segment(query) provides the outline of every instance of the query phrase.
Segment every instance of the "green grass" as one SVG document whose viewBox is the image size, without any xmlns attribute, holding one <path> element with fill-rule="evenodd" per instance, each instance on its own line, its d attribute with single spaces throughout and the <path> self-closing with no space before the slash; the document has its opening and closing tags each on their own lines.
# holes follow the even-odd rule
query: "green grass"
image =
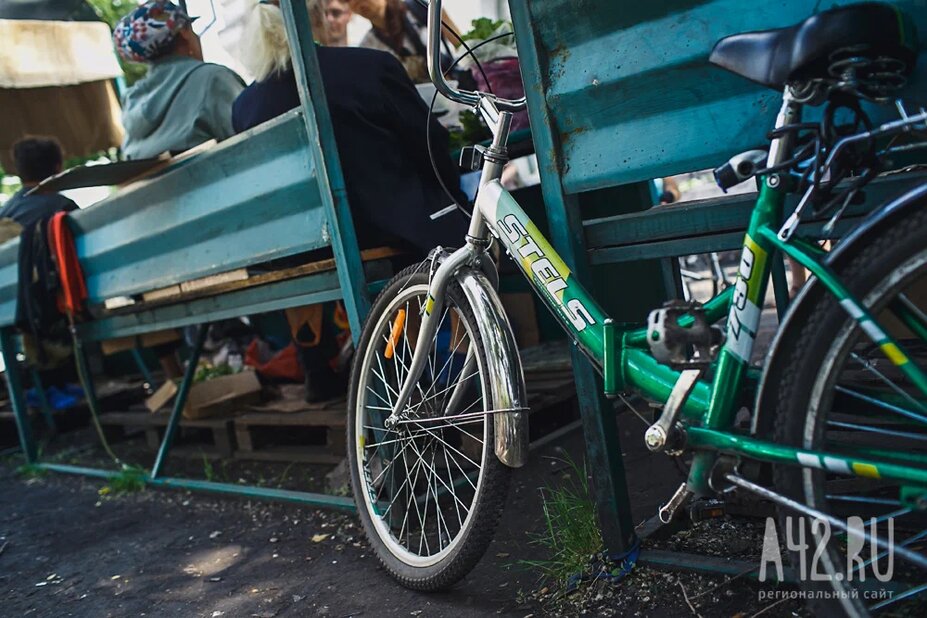
<svg viewBox="0 0 927 618">
<path fill-rule="evenodd" d="M 591 557 L 602 550 L 603 544 L 597 520 L 595 505 L 592 499 L 585 464 L 581 467 L 566 457 L 571 473 L 559 485 L 549 485 L 541 490 L 545 528 L 543 532 L 529 534 L 531 544 L 543 548 L 548 557 L 538 560 L 522 560 L 520 564 L 540 571 L 545 578 L 564 585 L 571 575 L 582 572 L 588 567 Z"/>
<path fill-rule="evenodd" d="M 98 491 L 100 495 L 133 493 L 144 489 L 146 485 L 147 471 L 143 468 L 136 465 L 125 465 L 118 475 L 109 480 L 107 484 Z"/>
<path fill-rule="evenodd" d="M 205 479 L 210 482 L 214 482 L 218 480 L 218 477 L 212 464 L 209 460 L 205 454 L 202 454 L 203 466 Z"/>
<path fill-rule="evenodd" d="M 49 471 L 41 467 L 37 464 L 32 464 L 28 463 L 20 466 L 16 469 L 17 474 L 27 479 L 45 477 Z"/>
</svg>

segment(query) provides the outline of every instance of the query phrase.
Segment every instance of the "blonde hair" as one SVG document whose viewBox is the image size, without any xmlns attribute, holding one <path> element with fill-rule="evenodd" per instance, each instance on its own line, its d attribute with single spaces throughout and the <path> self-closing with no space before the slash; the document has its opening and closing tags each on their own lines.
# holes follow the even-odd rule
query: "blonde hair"
<svg viewBox="0 0 927 618">
<path fill-rule="evenodd" d="M 262 81 L 273 75 L 289 69 L 291 61 L 285 26 L 281 8 L 275 4 L 265 3 L 256 3 L 252 9 L 245 23 L 242 39 L 242 63 L 257 81 Z M 328 31 L 324 16 L 324 9 L 320 0 L 307 0 L 307 7 L 315 40 L 322 44 L 328 43 Z"/>
</svg>

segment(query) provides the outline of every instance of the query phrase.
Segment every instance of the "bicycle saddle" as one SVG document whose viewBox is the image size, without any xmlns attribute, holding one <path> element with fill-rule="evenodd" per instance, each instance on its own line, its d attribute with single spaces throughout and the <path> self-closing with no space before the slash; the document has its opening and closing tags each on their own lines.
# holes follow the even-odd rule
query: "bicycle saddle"
<svg viewBox="0 0 927 618">
<path fill-rule="evenodd" d="M 862 3 L 837 8 L 817 14 L 791 27 L 738 34 L 726 37 L 717 42 L 709 58 L 711 63 L 762 85 L 779 90 L 787 84 L 812 79 L 840 77 L 840 67 L 832 68 L 836 60 L 853 56 L 864 56 L 870 59 L 890 59 L 901 62 L 903 66 L 896 66 L 897 73 L 906 76 L 913 71 L 917 55 L 916 31 L 907 17 L 893 6 L 877 3 Z"/>
</svg>

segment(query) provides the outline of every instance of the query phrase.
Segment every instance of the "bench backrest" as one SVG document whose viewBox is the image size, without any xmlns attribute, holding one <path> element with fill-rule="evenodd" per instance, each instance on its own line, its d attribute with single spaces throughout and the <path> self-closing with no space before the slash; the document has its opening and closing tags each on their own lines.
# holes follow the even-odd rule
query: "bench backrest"
<svg viewBox="0 0 927 618">
<path fill-rule="evenodd" d="M 338 268 L 338 278 L 351 324 L 358 332 L 367 304 L 362 268 L 345 192 L 305 3 L 288 2 L 283 5 L 296 77 L 302 103 L 299 109 L 187 159 L 178 160 L 153 177 L 129 185 L 102 202 L 73 215 L 76 248 L 85 276 L 91 303 L 100 303 L 111 297 L 129 296 L 190 280 L 331 245 Z M 0 327 L 12 324 L 15 318 L 18 240 L 0 246 Z"/>
<path fill-rule="evenodd" d="M 327 246 L 321 198 L 301 112 L 294 112 L 170 166 L 153 177 L 132 184 L 103 201 L 74 214 L 72 228 L 92 304 L 119 296 L 129 296 L 252 264 Z M 12 322 L 16 296 L 18 239 L 0 248 L 0 325 Z"/>
<path fill-rule="evenodd" d="M 510 0 L 533 119 L 548 117 L 565 192 L 571 194 L 717 166 L 733 154 L 763 144 L 781 103 L 782 95 L 708 64 L 708 54 L 717 40 L 730 34 L 792 25 L 820 10 L 851 3 L 802 0 L 745 3 L 739 0 L 670 0 L 657 2 L 548 0 Z M 923 49 L 927 49 L 927 6 L 923 0 L 889 0 L 915 19 Z M 923 104 L 927 103 L 927 56 L 922 52 L 913 82 Z M 532 75 L 531 65 L 535 65 L 539 75 Z"/>
<path fill-rule="evenodd" d="M 302 119 L 295 113 L 223 143 L 211 150 L 169 168 L 156 178 L 141 182 L 73 216 L 76 243 L 92 304 L 116 296 L 126 296 L 325 246 L 321 200 Z"/>
</svg>

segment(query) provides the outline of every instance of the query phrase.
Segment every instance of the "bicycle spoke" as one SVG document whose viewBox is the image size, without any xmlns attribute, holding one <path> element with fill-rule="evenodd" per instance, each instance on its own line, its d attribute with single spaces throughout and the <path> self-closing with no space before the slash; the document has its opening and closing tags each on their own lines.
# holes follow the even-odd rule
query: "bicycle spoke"
<svg viewBox="0 0 927 618">
<path fill-rule="evenodd" d="M 374 390 L 369 386 L 367 386 L 367 390 L 371 392 L 374 395 L 383 403 L 389 406 L 390 402 L 386 400 L 381 396 Z"/>
<path fill-rule="evenodd" d="M 849 396 L 873 405 L 879 408 L 905 417 L 922 423 L 927 424 L 927 417 L 892 404 L 839 385 L 835 386 L 836 391 Z"/>
<path fill-rule="evenodd" d="M 461 516 L 460 509 L 457 499 L 453 502 L 455 509 L 460 529 L 463 527 L 463 520 Z M 451 471 L 446 448 L 443 452 L 444 453 L 445 465 L 448 470 L 448 478 L 451 482 Z"/>
<path fill-rule="evenodd" d="M 407 377 L 409 374 L 409 367 L 404 363 L 405 359 L 401 360 L 398 360 L 398 355 L 394 353 L 394 359 L 397 359 L 399 363 L 405 371 Z M 417 389 L 423 400 L 425 399 L 425 394 L 421 387 L 420 380 L 415 385 Z M 412 407 L 411 403 L 406 403 L 407 410 L 411 411 Z M 410 357 L 412 356 L 412 351 L 409 349 Z M 398 399 L 398 390 L 396 393 Z M 399 384 L 402 385 L 401 381 Z"/>
<path fill-rule="evenodd" d="M 857 361 L 863 368 L 873 374 L 889 387 L 916 407 L 927 413 L 927 406 L 923 405 L 907 392 L 877 369 L 869 362 L 864 360 L 855 352 L 851 352 L 850 357 Z"/>
<path fill-rule="evenodd" d="M 446 392 L 455 388 L 455 385 L 451 385 L 425 399 L 417 404 L 416 410 L 420 407 L 426 402 L 434 399 L 438 397 L 442 394 Z M 478 375 L 478 370 L 464 379 L 467 380 L 474 376 Z"/>
<path fill-rule="evenodd" d="M 462 502 L 447 484 L 444 483 L 443 479 L 438 477 L 441 483 L 447 491 L 451 493 L 455 500 L 460 503 L 461 506 L 468 512 L 469 512 L 467 505 Z M 424 465 L 426 466 L 429 464 L 425 463 Z M 432 468 L 432 472 L 436 471 Z"/>
<path fill-rule="evenodd" d="M 444 445 L 449 449 L 457 453 L 466 460 L 473 465 L 478 468 L 481 466 L 475 462 L 466 455 L 449 444 L 430 430 L 430 429 L 423 427 L 419 425 L 419 428 Z"/>
<path fill-rule="evenodd" d="M 917 336 L 923 341 L 927 341 L 927 315 L 918 307 L 904 294 L 900 293 L 893 303 L 890 305 L 891 313 Z"/>
<path fill-rule="evenodd" d="M 420 535 L 420 539 L 418 551 L 421 553 L 423 541 L 424 542 L 425 550 L 429 555 L 431 553 L 428 544 L 426 534 L 426 526 L 428 518 L 428 503 L 430 496 L 430 487 L 431 481 L 429 471 L 425 470 L 425 482 L 426 486 L 425 493 L 424 516 L 421 521 Z M 422 469 L 426 467 L 425 460 L 425 453 L 419 452 L 413 444 L 413 450 L 415 450 L 418 460 L 422 465 Z M 418 508 L 418 500 L 416 497 L 416 505 Z"/>
<path fill-rule="evenodd" d="M 902 593 L 893 595 L 889 598 L 879 602 L 869 607 L 870 610 L 881 610 L 890 605 L 913 597 L 926 591 L 927 591 L 927 584 L 923 584 L 912 588 Z"/>
<path fill-rule="evenodd" d="M 865 425 L 835 421 L 827 421 L 827 425 L 843 429 L 849 429 L 895 437 L 902 437 L 914 440 L 927 442 L 927 434 L 914 434 L 906 432 L 876 428 Z"/>
</svg>

